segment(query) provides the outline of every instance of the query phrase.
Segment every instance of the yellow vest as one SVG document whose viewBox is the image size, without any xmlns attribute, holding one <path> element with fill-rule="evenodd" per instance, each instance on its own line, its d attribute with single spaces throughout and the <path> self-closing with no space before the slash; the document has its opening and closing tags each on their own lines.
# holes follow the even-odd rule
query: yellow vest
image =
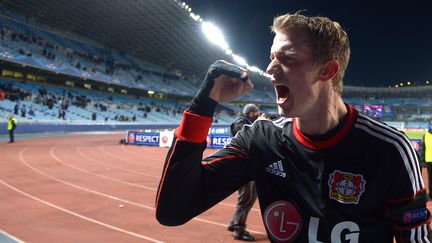
<svg viewBox="0 0 432 243">
<path fill-rule="evenodd" d="M 17 121 L 15 117 L 13 117 L 13 118 L 8 120 L 7 130 L 9 131 L 12 130 L 12 121 L 16 122 L 15 123 L 15 125 L 17 125 Z"/>
<path fill-rule="evenodd" d="M 432 133 L 428 132 L 426 132 L 425 135 L 425 142 L 424 140 L 425 146 L 424 150 L 425 156 L 425 161 L 428 162 L 432 162 Z"/>
</svg>

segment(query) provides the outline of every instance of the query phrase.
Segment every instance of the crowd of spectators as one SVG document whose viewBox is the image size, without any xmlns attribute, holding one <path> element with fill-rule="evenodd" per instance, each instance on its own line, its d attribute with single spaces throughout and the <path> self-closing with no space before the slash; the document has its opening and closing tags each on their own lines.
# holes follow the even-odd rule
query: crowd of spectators
<svg viewBox="0 0 432 243">
<path fill-rule="evenodd" d="M 10 83 L 2 84 L 0 82 L 0 90 L 2 99 L 4 99 L 6 98 L 12 101 L 24 101 L 24 100 L 28 101 L 32 99 L 32 93 L 28 91 L 15 87 L 11 84 Z"/>
<path fill-rule="evenodd" d="M 55 64 L 64 64 L 82 71 L 95 73 L 99 72 L 106 75 L 113 76 L 117 73 L 125 73 L 132 74 L 133 80 L 127 80 L 131 82 L 145 82 L 145 77 L 149 75 L 155 75 L 160 77 L 162 81 L 170 86 L 171 80 L 178 80 L 184 78 L 179 75 L 172 73 L 151 69 L 146 67 L 137 61 L 131 59 L 127 62 L 117 59 L 110 49 L 105 49 L 97 47 L 92 47 L 87 49 L 93 49 L 93 51 L 78 49 L 79 44 L 73 47 L 61 42 L 61 38 L 54 41 L 40 35 L 36 32 L 21 30 L 15 26 L 11 26 L 3 25 L 0 32 L 2 44 L 7 46 L 8 41 L 19 44 L 21 42 L 27 44 L 17 50 L 19 54 L 31 57 L 36 54 L 45 58 L 49 61 L 56 61 Z M 26 49 L 24 46 L 31 47 Z M 124 60 L 128 60 L 126 57 Z"/>
<path fill-rule="evenodd" d="M 84 71 L 114 76 L 123 73 L 127 73 L 133 78 L 132 82 L 146 82 L 146 78 L 150 75 L 157 76 L 162 80 L 167 87 L 172 85 L 175 81 L 183 78 L 180 74 L 166 72 L 156 68 L 151 68 L 142 62 L 125 56 L 106 48 L 96 47 L 68 39 L 56 38 L 52 38 L 50 33 L 22 26 L 18 23 L 14 24 L 8 20 L 0 23 L 0 45 L 18 53 L 36 59 L 44 59 L 55 65 L 66 65 Z M 185 107 L 177 104 L 174 108 L 170 105 L 160 105 L 153 102 L 150 104 L 139 104 L 132 108 L 142 111 L 142 115 L 128 115 L 118 113 L 115 117 L 102 115 L 112 107 L 115 109 L 123 109 L 120 107 L 113 107 L 112 99 L 105 103 L 99 102 L 93 103 L 91 99 L 83 95 L 73 95 L 69 92 L 61 94 L 47 92 L 44 87 L 33 93 L 16 87 L 12 89 L 12 84 L 4 84 L 5 88 L 0 86 L 0 100 L 7 99 L 17 102 L 21 113 L 24 108 L 24 114 L 35 113 L 30 107 L 24 107 L 19 101 L 30 101 L 38 105 L 46 106 L 49 110 L 58 109 L 56 116 L 60 119 L 67 120 L 68 107 L 72 105 L 79 108 L 86 109 L 90 103 L 98 110 L 89 116 L 89 120 L 98 120 L 97 117 L 102 117 L 106 121 L 112 119 L 119 121 L 135 121 L 142 118 L 147 119 L 150 112 L 155 112 L 162 113 L 174 117 L 181 115 Z"/>
<path fill-rule="evenodd" d="M 18 116 L 25 117 L 29 116 L 34 118 L 35 114 L 33 106 L 39 106 L 46 107 L 47 110 L 57 109 L 57 118 L 63 120 L 68 120 L 67 112 L 70 106 L 87 110 L 90 106 L 93 107 L 89 120 L 97 121 L 100 116 L 102 120 L 107 121 L 132 122 L 148 119 L 150 114 L 155 113 L 164 114 L 170 117 L 175 117 L 179 119 L 187 105 L 178 102 L 159 104 L 155 101 L 148 103 L 143 101 L 138 97 L 130 97 L 131 103 L 122 103 L 110 96 L 104 101 L 98 99 L 92 100 L 92 96 L 77 93 L 65 90 L 61 92 L 53 92 L 43 86 L 37 88 L 33 88 L 33 92 L 24 88 L 25 86 L 20 85 L 16 86 L 12 82 L 0 83 L 0 93 L 4 94 L 5 99 L 16 102 L 12 112 Z M 120 111 L 134 111 L 136 112 L 122 112 Z M 24 105 L 22 101 L 26 101 Z"/>
</svg>

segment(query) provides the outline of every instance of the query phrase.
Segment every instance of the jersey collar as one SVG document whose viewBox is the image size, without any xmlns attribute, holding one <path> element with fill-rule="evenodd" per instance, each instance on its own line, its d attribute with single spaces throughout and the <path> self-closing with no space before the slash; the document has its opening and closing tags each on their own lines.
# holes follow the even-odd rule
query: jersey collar
<svg viewBox="0 0 432 243">
<path fill-rule="evenodd" d="M 318 141 L 310 139 L 302 133 L 299 129 L 297 125 L 297 118 L 293 119 L 293 132 L 296 139 L 303 145 L 308 148 L 315 150 L 321 150 L 331 148 L 337 144 L 348 134 L 350 130 L 353 126 L 357 116 L 357 111 L 351 106 L 347 104 L 348 112 L 348 118 L 343 125 L 339 131 L 334 135 L 327 139 Z"/>
</svg>

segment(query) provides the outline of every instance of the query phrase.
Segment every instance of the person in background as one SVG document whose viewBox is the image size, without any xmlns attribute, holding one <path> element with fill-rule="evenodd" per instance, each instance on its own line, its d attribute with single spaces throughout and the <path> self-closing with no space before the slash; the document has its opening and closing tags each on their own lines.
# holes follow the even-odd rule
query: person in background
<svg viewBox="0 0 432 243">
<path fill-rule="evenodd" d="M 32 106 L 30 106 L 28 113 L 30 116 L 34 116 L 35 114 L 32 108 Z"/>
<path fill-rule="evenodd" d="M 250 234 L 246 229 L 246 223 L 247 217 L 251 209 L 257 198 L 257 194 L 254 182 L 250 181 L 244 185 L 239 188 L 238 193 L 238 199 L 237 203 L 236 210 L 230 223 L 228 226 L 228 230 L 234 233 L 234 239 L 238 240 L 249 241 L 256 241 L 255 237 Z M 259 114 L 259 108 L 254 104 L 248 104 L 244 106 L 243 111 L 235 121 L 230 125 L 232 136 L 234 136 L 242 129 L 244 125 L 250 125 L 258 118 Z"/>
<path fill-rule="evenodd" d="M 428 177 L 428 197 L 430 201 L 432 198 L 432 124 L 430 124 L 428 130 L 423 136 L 422 139 L 422 143 L 420 149 L 421 158 L 426 166 L 427 173 Z"/>
<path fill-rule="evenodd" d="M 21 117 L 26 117 L 27 109 L 26 105 L 23 105 L 21 109 Z"/>
<path fill-rule="evenodd" d="M 19 106 L 18 102 L 17 102 L 14 107 L 14 114 L 17 115 L 18 115 L 19 110 Z"/>
<path fill-rule="evenodd" d="M 8 118 L 7 129 L 9 133 L 9 139 L 10 137 L 9 143 L 14 143 L 14 131 L 17 125 L 17 121 L 15 117 L 11 113 Z"/>
</svg>

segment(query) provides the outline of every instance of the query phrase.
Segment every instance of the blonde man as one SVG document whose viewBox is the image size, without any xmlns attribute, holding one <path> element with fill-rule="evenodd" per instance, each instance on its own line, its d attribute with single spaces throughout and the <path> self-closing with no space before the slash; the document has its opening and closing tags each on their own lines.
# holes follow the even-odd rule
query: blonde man
<svg viewBox="0 0 432 243">
<path fill-rule="evenodd" d="M 324 17 L 308 17 L 298 13 L 283 15 L 275 18 L 272 29 L 275 35 L 270 52 L 270 61 L 267 71 L 275 88 L 279 112 L 285 119 L 274 122 L 260 119 L 237 134 L 225 148 L 202 160 L 202 153 L 205 148 L 206 134 L 211 124 L 214 107 L 219 103 L 232 101 L 252 89 L 254 85 L 247 78 L 243 69 L 224 62 L 217 62 L 211 66 L 200 90 L 194 98 L 179 127 L 175 133 L 175 140 L 168 154 L 156 201 L 158 221 L 166 225 L 180 225 L 216 204 L 236 190 L 247 181 L 255 181 L 264 225 L 271 242 L 393 242 L 394 236 L 397 242 L 430 242 L 430 213 L 426 206 L 427 199 L 416 152 L 405 135 L 386 125 L 373 120 L 343 102 L 341 97 L 343 76 L 350 56 L 350 47 L 347 34 L 338 23 Z"/>
</svg>

